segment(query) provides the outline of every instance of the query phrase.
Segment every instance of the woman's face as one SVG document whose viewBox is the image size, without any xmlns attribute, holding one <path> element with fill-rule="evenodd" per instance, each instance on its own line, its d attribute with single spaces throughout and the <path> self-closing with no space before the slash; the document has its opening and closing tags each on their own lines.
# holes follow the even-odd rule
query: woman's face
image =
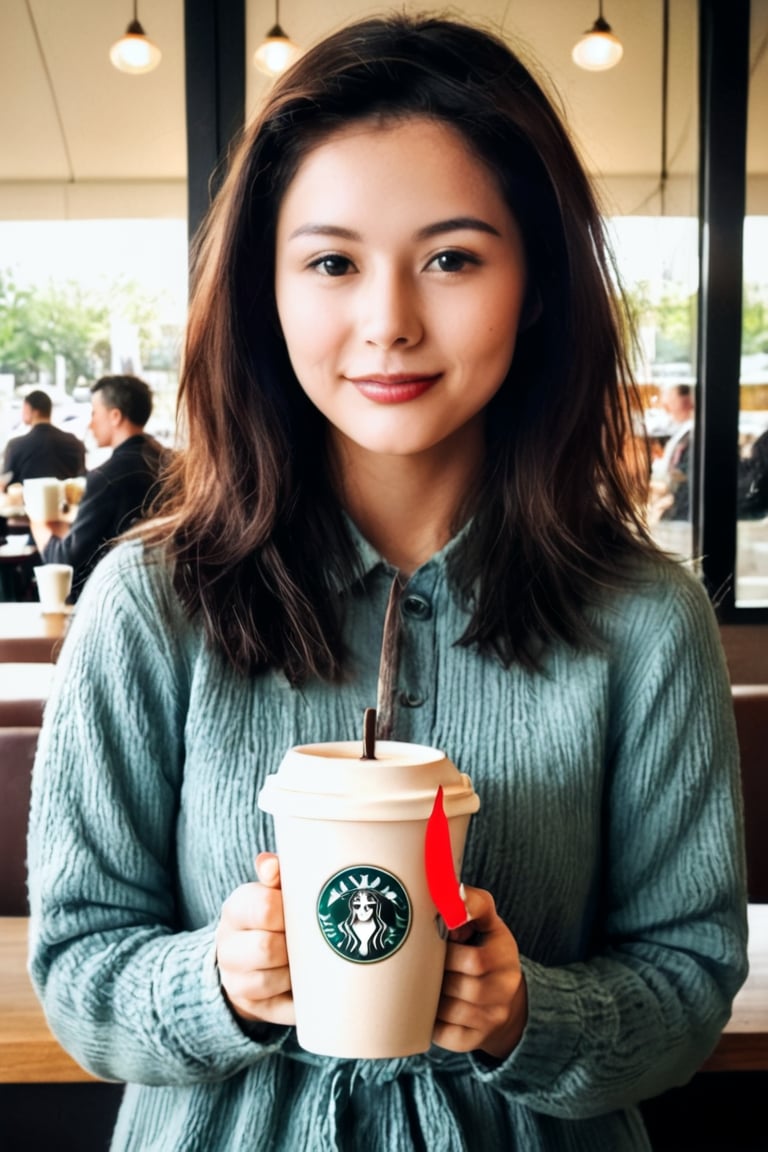
<svg viewBox="0 0 768 1152">
<path fill-rule="evenodd" d="M 365 122 L 340 129 L 305 156 L 280 205 L 276 241 L 276 294 L 279 317 L 293 367 L 303 390 L 328 421 L 338 443 L 364 452 L 397 456 L 458 450 L 482 437 L 483 410 L 503 382 L 513 355 L 527 276 L 520 231 L 491 173 L 450 125 L 421 117 L 387 123 Z"/>
<path fill-rule="evenodd" d="M 376 909 L 376 901 L 369 893 L 361 892 L 353 896 L 351 902 L 351 907 L 357 920 L 364 921 L 370 920 Z"/>
</svg>

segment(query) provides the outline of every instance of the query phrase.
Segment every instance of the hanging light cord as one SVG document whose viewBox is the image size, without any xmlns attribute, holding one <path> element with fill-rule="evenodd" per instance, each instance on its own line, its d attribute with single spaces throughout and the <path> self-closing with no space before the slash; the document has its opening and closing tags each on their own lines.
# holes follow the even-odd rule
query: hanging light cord
<svg viewBox="0 0 768 1152">
<path fill-rule="evenodd" d="M 662 104 L 660 185 L 660 207 L 662 216 L 666 216 L 666 192 L 669 174 L 668 169 L 668 115 L 669 61 L 669 0 L 663 0 L 662 31 L 662 89 L 661 100 Z"/>
<path fill-rule="evenodd" d="M 75 175 L 61 111 L 50 71 L 41 40 L 38 28 L 31 5 L 31 0 L 25 0 L 25 5 L 41 62 L 50 93 L 58 125 L 68 171 L 68 183 L 75 183 Z"/>
</svg>

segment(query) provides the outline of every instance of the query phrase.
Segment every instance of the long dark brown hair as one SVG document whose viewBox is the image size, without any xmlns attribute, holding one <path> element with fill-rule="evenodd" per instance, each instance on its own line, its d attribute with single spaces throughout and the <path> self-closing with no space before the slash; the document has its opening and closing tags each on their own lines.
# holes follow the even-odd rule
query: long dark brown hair
<svg viewBox="0 0 768 1152">
<path fill-rule="evenodd" d="M 219 194 L 198 237 L 179 402 L 185 448 L 179 455 L 166 514 L 145 532 L 149 544 L 164 545 L 173 564 L 175 589 L 189 614 L 200 614 L 209 641 L 243 674 L 278 667 L 293 684 L 312 676 L 339 678 L 344 665 L 338 587 L 357 563 L 325 455 L 324 421 L 300 388 L 290 364 L 277 317 L 274 287 L 276 219 L 281 199 L 307 149 L 353 119 L 428 116 L 451 124 L 495 175 L 520 227 L 526 247 L 532 321 L 520 334 L 508 376 L 489 406 L 486 469 L 462 514 L 472 522 L 451 566 L 453 586 L 470 611 L 467 629 L 457 640 L 503 660 L 532 662 L 541 645 L 557 637 L 575 645 L 589 640 L 586 606 L 628 578 L 641 553 L 653 553 L 638 508 L 632 445 L 633 385 L 625 351 L 626 328 L 598 207 L 587 176 L 557 112 L 532 73 L 499 37 L 453 20 L 395 15 L 358 22 L 325 39 L 275 83 L 259 116 L 242 136 Z"/>
</svg>

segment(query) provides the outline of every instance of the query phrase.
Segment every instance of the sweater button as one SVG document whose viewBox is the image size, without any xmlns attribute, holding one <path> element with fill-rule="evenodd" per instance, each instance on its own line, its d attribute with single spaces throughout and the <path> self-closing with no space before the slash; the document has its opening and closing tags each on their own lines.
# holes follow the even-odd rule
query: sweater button
<svg viewBox="0 0 768 1152">
<path fill-rule="evenodd" d="M 414 593 L 410 593 L 402 599 L 402 610 L 403 614 L 414 619 L 421 620 L 428 619 L 432 613 L 432 607 L 430 601 L 422 595 Z"/>
<path fill-rule="evenodd" d="M 409 708 L 416 708 L 421 706 L 425 703 L 425 698 L 415 693 L 403 691 L 400 695 L 399 699 L 402 706 Z"/>
</svg>

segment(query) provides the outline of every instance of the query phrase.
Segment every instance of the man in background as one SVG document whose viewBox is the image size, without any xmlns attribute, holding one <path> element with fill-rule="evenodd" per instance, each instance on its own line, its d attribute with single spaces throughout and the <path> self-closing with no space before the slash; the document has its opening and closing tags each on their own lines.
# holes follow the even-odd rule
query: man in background
<svg viewBox="0 0 768 1152">
<path fill-rule="evenodd" d="M 752 443 L 748 455 L 739 461 L 737 487 L 737 515 L 739 519 L 762 519 L 768 516 L 768 428 Z"/>
<path fill-rule="evenodd" d="M 29 432 L 9 440 L 5 451 L 3 472 L 11 474 L 7 483 L 22 483 L 29 478 L 52 477 L 62 480 L 85 474 L 85 446 L 79 438 L 54 426 L 51 421 L 52 403 L 50 396 L 42 390 L 34 390 L 25 397 L 22 406 L 22 422 L 29 426 Z"/>
<path fill-rule="evenodd" d="M 158 481 L 170 454 L 159 442 L 143 431 L 152 410 L 151 388 L 142 380 L 129 374 L 101 377 L 92 387 L 92 410 L 90 428 L 99 447 L 111 447 L 113 452 L 107 461 L 87 474 L 85 491 L 72 526 L 60 521 L 31 522 L 30 529 L 43 562 L 71 564 L 74 570 L 72 600 L 76 600 L 89 573 L 114 539 L 144 515 L 159 486 Z"/>
<path fill-rule="evenodd" d="M 666 409 L 673 421 L 673 428 L 660 459 L 653 463 L 650 487 L 651 497 L 651 520 L 688 520 L 690 516 L 690 474 L 692 454 L 692 439 L 695 411 L 695 399 L 691 387 L 685 384 L 669 386 L 662 394 L 662 406 Z"/>
</svg>

